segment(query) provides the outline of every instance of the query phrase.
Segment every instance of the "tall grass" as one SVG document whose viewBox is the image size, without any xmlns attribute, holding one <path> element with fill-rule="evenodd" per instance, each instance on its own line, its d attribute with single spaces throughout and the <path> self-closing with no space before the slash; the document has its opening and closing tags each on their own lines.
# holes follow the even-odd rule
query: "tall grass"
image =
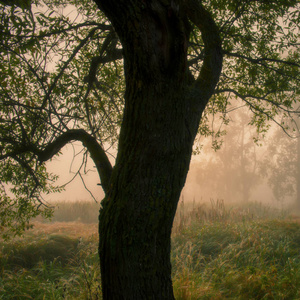
<svg viewBox="0 0 300 300">
<path fill-rule="evenodd" d="M 288 211 L 286 211 L 268 206 L 266 206 L 261 203 L 256 202 L 238 203 L 225 204 L 224 200 L 220 199 L 215 200 L 210 198 L 210 202 L 199 203 L 191 202 L 185 203 L 184 201 L 180 201 L 174 221 L 173 226 L 173 234 L 180 233 L 182 229 L 192 226 L 195 224 L 197 225 L 215 222 L 224 222 L 222 223 L 232 222 L 236 223 L 240 222 L 271 219 L 286 219 L 288 216 Z"/>
<path fill-rule="evenodd" d="M 197 228 L 188 229 L 181 235 L 176 236 L 173 240 L 172 262 L 174 267 L 173 274 L 177 299 L 300 299 L 300 269 L 299 250 L 300 226 L 290 221 L 257 221 L 242 224 L 226 223 L 215 223 Z"/>
<path fill-rule="evenodd" d="M 99 214 L 100 204 L 93 201 L 72 201 L 74 202 L 66 201 L 53 202 L 52 205 L 54 208 L 54 213 L 51 219 L 52 222 L 79 222 L 88 224 L 97 223 Z M 36 219 L 41 222 L 48 222 L 40 218 Z"/>
<path fill-rule="evenodd" d="M 31 230 L 22 238 L 17 238 L 9 242 L 1 241 L 0 246 L 0 299 L 45 299 L 49 300 L 64 299 L 101 299 L 101 294 L 99 264 L 97 245 L 97 226 L 86 225 L 78 223 L 58 223 L 50 225 L 35 223 L 35 228 Z"/>
<path fill-rule="evenodd" d="M 173 234 L 172 257 L 174 287 L 176 299 L 300 299 L 300 224 L 282 217 L 287 214 L 279 211 L 253 204 L 243 207 L 226 207 L 222 201 L 211 202 L 210 208 L 201 206 L 178 214 L 176 226 Z"/>
<path fill-rule="evenodd" d="M 255 204 L 244 206 L 225 205 L 223 201 L 217 200 L 205 205 L 183 204 L 179 207 L 173 229 L 171 258 L 173 269 L 172 275 L 176 300 L 188 299 L 300 299 L 300 225 L 295 221 L 286 219 L 281 212 Z M 0 299 L 101 299 L 100 273 L 99 269 L 97 224 L 85 224 L 81 222 L 56 222 L 51 224 L 38 223 L 21 238 L 17 238 L 8 242 L 0 241 Z"/>
</svg>

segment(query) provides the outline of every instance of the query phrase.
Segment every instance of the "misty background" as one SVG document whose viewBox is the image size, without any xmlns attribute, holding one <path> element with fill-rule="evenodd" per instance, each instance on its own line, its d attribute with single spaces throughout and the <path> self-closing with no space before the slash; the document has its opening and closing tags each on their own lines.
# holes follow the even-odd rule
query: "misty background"
<svg viewBox="0 0 300 300">
<path fill-rule="evenodd" d="M 265 136 L 258 136 L 255 127 L 248 125 L 251 121 L 250 115 L 247 110 L 239 109 L 230 114 L 229 127 L 222 123 L 220 118 L 212 121 L 212 127 L 218 128 L 213 135 L 196 141 L 195 146 L 195 154 L 192 159 L 185 186 L 182 192 L 181 200 L 187 201 L 204 202 L 213 200 L 222 199 L 227 203 L 260 202 L 281 208 L 286 208 L 297 203 L 297 186 L 299 170 L 299 138 L 288 136 L 277 124 L 270 124 L 270 128 Z M 80 143 L 68 144 L 62 151 L 62 154 L 48 163 L 48 170 L 60 176 L 57 185 L 65 185 L 65 190 L 61 192 L 44 196 L 48 202 L 65 201 L 95 201 L 100 202 L 104 196 L 96 170 L 91 160 Z M 118 151 L 110 149 L 112 165 Z M 296 206 L 300 206 L 299 199 Z"/>
</svg>

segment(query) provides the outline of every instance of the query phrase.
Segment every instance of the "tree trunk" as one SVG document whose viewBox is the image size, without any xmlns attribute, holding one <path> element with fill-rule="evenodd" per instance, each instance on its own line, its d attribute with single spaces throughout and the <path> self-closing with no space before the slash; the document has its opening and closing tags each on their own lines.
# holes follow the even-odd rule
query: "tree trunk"
<svg viewBox="0 0 300 300">
<path fill-rule="evenodd" d="M 215 25 L 205 10 L 199 6 L 199 1 L 189 0 L 192 6 L 191 17 L 196 23 L 199 18 L 203 31 L 206 26 L 210 31 L 203 38 L 206 49 L 203 67 L 197 81 L 189 73 L 187 63 L 187 48 L 189 36 L 187 13 L 172 0 L 159 0 L 147 1 L 133 0 L 119 1 L 94 0 L 110 19 L 119 37 L 123 47 L 125 78 L 126 82 L 125 107 L 119 142 L 118 155 L 111 179 L 108 193 L 102 203 L 99 221 L 99 245 L 103 298 L 112 300 L 119 299 L 174 299 L 171 279 L 170 244 L 172 225 L 181 191 L 185 182 L 191 157 L 193 142 L 198 129 L 201 115 L 217 83 L 221 69 L 220 43 Z"/>
<path fill-rule="evenodd" d="M 189 118 L 194 116 L 187 113 L 188 109 L 185 104 L 182 86 L 175 84 L 172 79 L 152 84 L 148 81 L 140 81 L 140 87 L 128 87 L 129 92 L 126 96 L 129 103 L 135 103 L 126 108 L 120 139 L 119 152 L 111 183 L 111 190 L 104 202 L 100 217 L 100 250 L 103 291 L 104 299 L 173 299 L 171 276 L 170 251 L 170 239 L 173 220 L 180 195 L 186 178 L 192 151 L 192 145 L 200 117 L 194 121 L 194 129 L 191 131 Z"/>
</svg>

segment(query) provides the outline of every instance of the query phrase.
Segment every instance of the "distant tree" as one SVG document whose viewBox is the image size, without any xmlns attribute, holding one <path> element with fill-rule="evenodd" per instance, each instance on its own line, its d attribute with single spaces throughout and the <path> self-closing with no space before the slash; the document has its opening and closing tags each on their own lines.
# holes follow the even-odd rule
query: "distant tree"
<svg viewBox="0 0 300 300">
<path fill-rule="evenodd" d="M 297 133 L 294 137 L 286 135 L 283 131 L 277 128 L 278 129 L 273 129 L 273 133 L 268 138 L 269 141 L 268 145 L 267 152 L 261 164 L 261 167 L 263 174 L 267 179 L 276 200 L 283 203 L 288 200 L 296 205 L 294 206 L 300 209 L 300 184 L 299 180 L 300 150 L 300 140 Z"/>
<path fill-rule="evenodd" d="M 94 161 L 106 196 L 102 203 L 99 222 L 101 274 L 103 299 L 174 299 L 171 280 L 170 239 L 172 224 L 180 194 L 186 178 L 196 135 L 210 133 L 207 116 L 218 111 L 226 121 L 226 111 L 232 95 L 241 100 L 253 113 L 252 122 L 260 134 L 264 134 L 270 119 L 280 124 L 280 116 L 291 117 L 299 90 L 299 3 L 295 0 L 270 1 L 190 0 L 94 0 L 46 0 L 42 1 L 34 0 L 30 8 L 1 5 L 0 50 L 1 111 L 0 115 L 1 203 L 1 226 L 16 224 L 19 230 L 26 226 L 28 219 L 41 211 L 41 193 L 56 190 L 48 184 L 56 179 L 45 168 L 45 162 L 58 155 L 63 146 L 74 140 L 81 141 Z M 118 139 L 118 153 L 114 169 L 110 164 L 105 147 L 115 144 Z M 74 10 L 69 15 L 62 13 L 67 5 Z M 202 126 L 198 130 L 202 115 Z"/>
<path fill-rule="evenodd" d="M 261 177 L 261 171 L 259 167 L 259 150 L 257 144 L 253 143 L 253 139 L 256 138 L 255 128 L 249 126 L 249 112 L 241 109 L 231 117 L 229 129 L 223 125 L 223 131 L 221 124 L 215 124 L 214 127 L 218 127 L 218 132 L 224 131 L 218 138 L 219 142 L 212 141 L 208 138 L 204 140 L 200 153 L 200 157 L 194 162 L 191 169 L 192 175 L 188 176 L 194 176 L 194 185 L 198 186 L 197 190 L 201 196 L 222 198 L 228 201 L 241 201 L 246 202 L 250 200 L 251 193 L 260 182 Z M 218 150 L 214 150 L 217 144 Z"/>
</svg>

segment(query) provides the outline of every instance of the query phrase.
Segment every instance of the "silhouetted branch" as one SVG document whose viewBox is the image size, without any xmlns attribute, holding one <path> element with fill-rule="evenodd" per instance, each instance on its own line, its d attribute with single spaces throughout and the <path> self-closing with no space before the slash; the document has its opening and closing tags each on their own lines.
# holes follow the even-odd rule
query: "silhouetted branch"
<svg viewBox="0 0 300 300">
<path fill-rule="evenodd" d="M 80 141 L 86 147 L 90 154 L 95 164 L 101 180 L 102 186 L 104 191 L 107 192 L 112 171 L 112 167 L 105 152 L 93 136 L 92 136 L 82 129 L 74 129 L 66 132 L 62 134 L 51 143 L 46 146 L 44 150 L 39 151 L 38 155 L 39 161 L 43 162 L 48 160 L 56 154 L 68 143 L 75 140 Z"/>
<path fill-rule="evenodd" d="M 204 58 L 202 67 L 199 75 L 196 81 L 196 85 L 199 90 L 201 90 L 202 96 L 202 100 L 208 101 L 212 94 L 219 79 L 222 68 L 222 64 L 223 60 L 222 54 L 221 41 L 218 28 L 213 19 L 209 13 L 202 5 L 199 1 L 193 0 L 187 0 L 185 4 L 188 17 L 191 21 L 193 23 L 198 27 L 201 32 L 204 45 Z"/>
<path fill-rule="evenodd" d="M 266 65 L 262 63 L 265 62 L 272 62 L 279 63 L 291 66 L 300 67 L 300 66 L 298 63 L 286 60 L 280 59 L 268 58 L 266 57 L 254 58 L 240 54 L 241 53 L 228 52 L 230 51 L 223 50 L 223 53 L 228 56 L 230 57 L 234 57 L 241 58 L 247 60 L 252 63 L 262 65 L 266 67 Z"/>
</svg>

